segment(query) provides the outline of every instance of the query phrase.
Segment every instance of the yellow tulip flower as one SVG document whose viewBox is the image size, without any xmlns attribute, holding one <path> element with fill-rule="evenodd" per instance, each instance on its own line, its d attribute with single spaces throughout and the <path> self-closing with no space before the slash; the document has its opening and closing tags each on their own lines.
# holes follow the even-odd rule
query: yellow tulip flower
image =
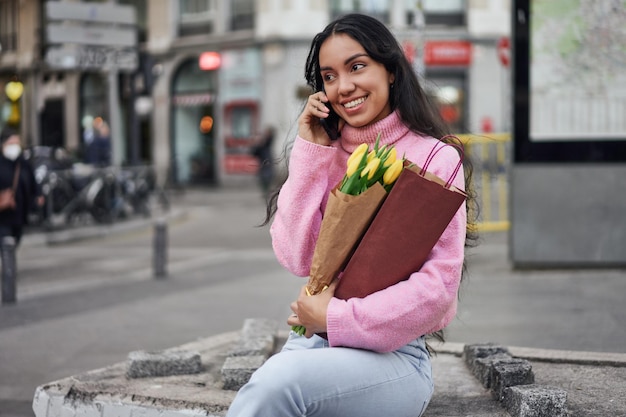
<svg viewBox="0 0 626 417">
<path fill-rule="evenodd" d="M 378 169 L 378 168 L 380 164 L 380 159 L 378 158 L 374 158 L 370 161 L 369 161 L 365 168 L 361 171 L 361 175 L 359 176 L 364 177 L 367 173 L 368 177 L 368 180 L 372 179 Z"/>
<path fill-rule="evenodd" d="M 346 173 L 346 177 L 350 177 L 356 172 L 359 167 L 361 163 L 361 158 L 356 158 L 351 161 L 349 161 L 348 167 Z"/>
<path fill-rule="evenodd" d="M 397 152 L 395 148 L 391 148 L 391 149 L 389 152 L 388 156 L 383 165 L 385 168 L 390 166 L 397 161 Z"/>
<path fill-rule="evenodd" d="M 349 168 L 352 162 L 352 161 L 356 160 L 360 161 L 361 159 L 363 154 L 368 151 L 368 145 L 365 143 L 363 143 L 357 147 L 352 153 L 348 159 L 347 161 L 347 165 Z"/>
<path fill-rule="evenodd" d="M 403 168 L 403 160 L 397 160 L 389 166 L 383 175 L 383 180 L 384 184 L 389 185 L 394 183 L 399 176 Z"/>
</svg>

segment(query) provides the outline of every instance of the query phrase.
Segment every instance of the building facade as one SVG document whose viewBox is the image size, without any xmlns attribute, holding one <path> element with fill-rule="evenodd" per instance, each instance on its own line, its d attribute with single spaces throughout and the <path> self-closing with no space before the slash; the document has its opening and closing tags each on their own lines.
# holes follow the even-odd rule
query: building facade
<svg viewBox="0 0 626 417">
<path fill-rule="evenodd" d="M 507 40 L 510 32 L 510 2 L 497 0 L 233 0 L 125 0 L 97 2 L 0 0 L 0 86 L 4 92 L 7 84 L 18 79 L 25 91 L 17 103 L 2 95 L 0 124 L 16 123 L 10 108 L 20 107 L 19 127 L 30 144 L 67 147 L 80 160 L 92 119 L 100 117 L 110 124 L 114 164 L 153 164 L 160 182 L 167 185 L 227 185 L 253 180 L 258 165 L 249 151 L 265 127 L 275 127 L 274 154 L 280 159 L 285 143 L 295 135 L 297 115 L 309 93 L 304 78 L 304 63 L 312 37 L 336 16 L 354 11 L 370 14 L 385 22 L 397 36 L 429 92 L 438 100 L 443 117 L 459 132 L 508 131 L 510 119 L 508 105 L 510 95 Z"/>
</svg>

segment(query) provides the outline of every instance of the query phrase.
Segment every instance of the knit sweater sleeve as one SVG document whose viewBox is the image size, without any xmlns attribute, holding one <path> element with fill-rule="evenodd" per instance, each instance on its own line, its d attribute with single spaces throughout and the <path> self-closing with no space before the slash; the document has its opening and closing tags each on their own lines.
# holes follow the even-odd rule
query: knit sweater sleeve
<svg viewBox="0 0 626 417">
<path fill-rule="evenodd" d="M 360 348 L 383 352 L 396 350 L 419 336 L 434 332 L 443 328 L 453 319 L 456 313 L 458 291 L 463 264 L 466 221 L 466 211 L 464 203 L 457 212 L 437 243 L 422 268 L 410 275 L 409 279 L 363 298 L 354 298 L 346 301 L 334 298 L 330 302 L 327 314 L 327 329 L 330 345 Z M 442 178 L 450 178 L 459 158 L 454 149 L 447 147 L 431 164 L 428 170 Z M 464 190 L 464 174 L 460 171 L 452 183 L 457 187 Z"/>
<path fill-rule="evenodd" d="M 280 192 L 277 203 L 277 210 L 270 231 L 274 251 L 279 263 L 296 276 L 308 277 L 312 258 L 319 232 L 322 218 L 323 208 L 327 199 L 329 179 L 329 168 L 337 150 L 332 147 L 317 145 L 297 137 L 291 152 L 289 163 L 289 175 Z"/>
</svg>

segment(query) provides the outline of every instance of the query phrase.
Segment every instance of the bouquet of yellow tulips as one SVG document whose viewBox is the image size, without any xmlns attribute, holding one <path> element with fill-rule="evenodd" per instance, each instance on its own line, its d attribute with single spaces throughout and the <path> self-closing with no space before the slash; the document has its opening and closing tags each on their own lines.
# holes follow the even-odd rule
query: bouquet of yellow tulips
<svg viewBox="0 0 626 417">
<path fill-rule="evenodd" d="M 404 159 L 397 159 L 397 150 L 392 146 L 384 146 L 379 149 L 379 134 L 374 149 L 369 151 L 367 144 L 363 143 L 352 153 L 347 162 L 347 171 L 339 187 L 340 191 L 346 194 L 353 195 L 358 195 L 366 191 L 376 183 L 381 183 L 386 191 L 390 191 L 391 188 L 403 169 Z"/>
<path fill-rule="evenodd" d="M 365 144 L 361 144 L 348 158 L 346 173 L 341 181 L 330 193 L 314 253 L 306 290 L 308 295 L 314 295 L 324 291 L 340 273 L 347 263 L 374 217 L 405 166 L 405 158 L 398 158 L 396 149 L 392 146 L 379 146 L 380 133 L 372 150 Z M 291 329 L 303 335 L 305 330 L 302 326 L 295 326 Z"/>
</svg>

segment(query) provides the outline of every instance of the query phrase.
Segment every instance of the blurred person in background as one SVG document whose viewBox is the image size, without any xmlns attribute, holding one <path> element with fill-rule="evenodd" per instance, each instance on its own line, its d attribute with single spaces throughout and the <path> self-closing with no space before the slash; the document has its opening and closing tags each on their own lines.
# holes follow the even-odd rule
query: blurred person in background
<svg viewBox="0 0 626 417">
<path fill-rule="evenodd" d="M 86 146 L 85 155 L 85 163 L 92 164 L 98 166 L 108 166 L 111 162 L 111 149 L 110 126 L 100 117 L 96 117 L 93 121 L 93 131 L 89 133 L 93 136 L 85 141 Z"/>
<path fill-rule="evenodd" d="M 29 162 L 24 159 L 22 151 L 21 140 L 18 132 L 12 128 L 6 126 L 0 134 L 1 153 L 0 158 L 0 190 L 8 189 L 13 187 L 15 177 L 15 207 L 0 211 L 0 242 L 7 236 L 12 236 L 15 240 L 16 248 L 19 244 L 23 233 L 23 228 L 28 222 L 28 214 L 35 205 L 42 206 L 44 201 L 41 191 L 35 179 L 33 169 Z"/>
<path fill-rule="evenodd" d="M 253 155 L 258 159 L 259 165 L 258 177 L 260 186 L 263 193 L 264 198 L 268 198 L 274 174 L 273 170 L 272 153 L 272 145 L 275 134 L 275 130 L 272 126 L 268 126 L 265 130 L 260 140 L 253 149 Z"/>
</svg>

